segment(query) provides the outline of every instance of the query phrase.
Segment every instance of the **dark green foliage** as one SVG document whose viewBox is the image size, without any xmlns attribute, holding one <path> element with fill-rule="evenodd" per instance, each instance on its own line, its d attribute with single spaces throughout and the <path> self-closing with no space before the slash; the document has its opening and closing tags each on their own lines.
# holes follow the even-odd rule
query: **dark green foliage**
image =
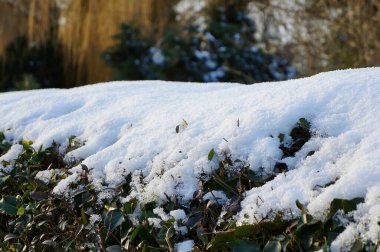
<svg viewBox="0 0 380 252">
<path fill-rule="evenodd" d="M 213 158 L 215 154 L 215 153 L 214 149 L 211 149 L 208 155 L 208 159 L 210 162 Z"/>
<path fill-rule="evenodd" d="M 114 46 L 110 48 L 108 53 L 103 54 L 103 58 L 109 65 L 117 70 L 116 79 L 133 80 L 154 79 L 154 65 L 150 56 L 150 49 L 153 45 L 151 40 L 147 39 L 143 39 L 137 27 L 126 24 L 122 24 L 120 33 L 114 37 L 117 42 Z"/>
<path fill-rule="evenodd" d="M 0 156 L 4 154 L 8 151 L 11 146 L 8 142 L 5 141 L 5 136 L 3 132 L 0 132 Z"/>
<path fill-rule="evenodd" d="M 229 153 L 218 154 L 212 149 L 208 155 L 208 159 L 219 163 L 219 167 L 211 174 L 202 176 L 198 189 L 194 192 L 192 200 L 184 205 L 175 198 L 169 198 L 160 206 L 165 213 L 181 208 L 186 214 L 185 220 L 177 220 L 170 218 L 163 220 L 153 211 L 158 205 L 154 202 L 142 204 L 133 197 L 126 202 L 119 200 L 130 195 L 132 174 L 125 176 L 124 183 L 115 188 L 109 188 L 112 198 L 100 201 L 98 193 L 90 182 L 89 174 L 92 169 L 83 165 L 76 181 L 71 184 L 68 198 L 51 193 L 58 182 L 70 175 L 69 168 L 79 164 L 75 162 L 68 164 L 63 161 L 63 154 L 58 151 L 58 145 L 54 143 L 48 148 L 33 149 L 31 140 L 18 143 L 24 148 L 17 159 L 12 162 L 13 169 L 9 172 L 3 171 L 0 175 L 0 250 L 5 251 L 173 251 L 175 243 L 191 239 L 195 244 L 194 251 L 313 251 L 321 249 L 329 252 L 329 245 L 346 228 L 336 215 L 353 211 L 358 203 L 364 200 L 360 198 L 350 200 L 342 199 L 335 199 L 331 203 L 329 212 L 324 220 L 317 220 L 312 217 L 300 201 L 295 203 L 301 211 L 301 215 L 290 220 L 285 220 L 282 212 L 273 213 L 275 218 L 265 218 L 258 223 L 237 226 L 233 216 L 241 210 L 240 203 L 249 189 L 261 186 L 275 177 L 277 173 L 267 174 L 252 171 L 247 163 L 240 160 L 233 160 Z M 49 181 L 43 181 L 35 177 L 37 172 L 55 169 Z M 84 144 L 72 136 L 68 142 L 67 151 L 75 149 Z M 373 244 L 364 244 L 358 239 L 352 247 L 352 251 L 361 251 L 365 245 L 373 247 Z M 213 195 L 214 190 L 223 191 L 228 198 L 227 203 Z M 5 147 L 2 154 L 11 146 L 5 142 L 4 135 L 0 132 L 0 141 Z M 295 128 L 303 127 L 309 129 L 310 125 L 301 119 Z M 148 218 L 159 218 L 160 226 L 152 225 Z M 178 226 L 187 227 L 187 234 L 176 230 Z M 136 216 L 135 222 L 131 222 L 131 215 Z M 206 194 L 212 194 L 212 198 L 204 198 Z M 187 126 L 187 122 L 183 121 L 182 127 Z M 3 165 L 8 166 L 9 162 L 3 161 Z M 92 219 L 94 215 L 99 216 L 97 220 Z"/>
<path fill-rule="evenodd" d="M 274 54 L 266 53 L 257 47 L 254 37 L 255 29 L 255 24 L 246 14 L 245 8 L 236 8 L 234 4 L 216 8 L 206 14 L 205 29 L 192 25 L 181 25 L 167 29 L 159 42 L 154 42 L 151 38 L 141 36 L 137 28 L 126 24 L 121 25 L 121 32 L 115 36 L 116 44 L 107 50 L 103 55 L 105 61 L 116 70 L 116 78 L 132 80 L 145 79 L 157 79 L 175 81 L 214 82 L 218 81 L 225 82 L 237 82 L 249 84 L 258 82 L 289 79 L 294 77 L 295 69 L 289 65 L 288 61 Z"/>
<path fill-rule="evenodd" d="M 310 130 L 310 123 L 304 118 L 300 118 L 295 127 L 291 130 L 290 135 L 292 139 L 292 143 L 291 144 L 287 144 L 283 143 L 284 139 L 284 134 L 281 134 L 277 137 L 279 137 L 281 143 L 280 148 L 283 152 L 284 153 L 284 157 L 294 157 L 295 153 L 299 151 L 306 142 L 310 140 L 312 133 Z M 308 156 L 314 154 L 314 152 L 309 152 Z"/>
<path fill-rule="evenodd" d="M 12 196 L 4 196 L 0 201 L 0 210 L 6 214 L 9 215 L 16 215 L 18 211 L 16 197 Z"/>
<path fill-rule="evenodd" d="M 208 25 L 205 31 L 209 38 L 208 40 L 209 46 L 215 56 L 218 63 L 225 71 L 225 76 L 222 77 L 222 81 L 232 82 L 249 83 L 288 79 L 294 77 L 294 70 L 285 59 L 282 59 L 273 54 L 266 53 L 257 47 L 254 35 L 256 31 L 256 27 L 253 20 L 247 16 L 246 9 L 234 3 L 227 4 L 220 6 L 211 6 L 208 11 L 211 18 L 208 19 Z"/>
<path fill-rule="evenodd" d="M 26 38 L 21 36 L 8 46 L 4 54 L 0 59 L 0 91 L 17 90 L 43 88 L 64 87 L 63 58 L 60 46 L 56 44 L 53 40 L 49 40 L 42 44 L 36 47 L 30 47 Z"/>
</svg>

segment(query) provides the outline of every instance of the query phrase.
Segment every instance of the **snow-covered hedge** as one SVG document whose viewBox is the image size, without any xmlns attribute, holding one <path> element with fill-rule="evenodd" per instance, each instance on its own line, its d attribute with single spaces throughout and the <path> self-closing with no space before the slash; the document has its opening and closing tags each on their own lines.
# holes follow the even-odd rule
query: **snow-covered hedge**
<svg viewBox="0 0 380 252">
<path fill-rule="evenodd" d="M 212 84 L 145 82 L 119 82 L 89 86 L 66 90 L 46 90 L 6 93 L 0 95 L 0 130 L 13 145 L 2 157 L 4 172 L 12 171 L 12 160 L 17 158 L 23 150 L 20 140 L 32 140 L 35 150 L 41 146 L 48 147 L 55 143 L 60 145 L 60 152 L 65 154 L 64 160 L 66 164 L 80 162 L 70 170 L 71 174 L 59 182 L 54 189 L 55 195 L 73 196 L 77 192 L 70 189 L 83 179 L 83 166 L 87 169 L 89 182 L 97 194 L 99 205 L 115 196 L 111 189 L 120 187 L 129 179 L 130 192 L 118 200 L 125 203 L 134 200 L 144 204 L 154 201 L 157 205 L 156 214 L 162 220 L 171 213 L 159 211 L 159 206 L 172 202 L 187 207 L 194 199 L 194 193 L 202 189 L 201 182 L 206 184 L 221 167 L 228 173 L 234 174 L 241 169 L 260 177 L 265 183 L 255 186 L 241 194 L 238 211 L 230 220 L 235 220 L 238 226 L 272 220 L 280 213 L 283 220 L 294 219 L 305 211 L 316 220 L 324 220 L 328 217 L 333 199 L 345 199 L 364 198 L 364 202 L 348 214 L 343 211 L 339 218 L 344 222 L 345 229 L 330 245 L 335 250 L 350 248 L 357 239 L 374 244 L 378 242 L 380 231 L 380 189 L 380 122 L 377 117 L 380 110 L 380 68 L 370 68 L 330 72 L 303 79 L 249 86 L 222 83 Z M 290 150 L 298 138 L 292 136 L 293 129 L 306 127 L 311 136 L 295 151 Z M 221 199 L 226 205 L 232 202 L 234 197 L 214 189 L 209 196 L 204 195 L 203 200 Z M 39 174 L 41 180 L 50 176 L 46 172 Z M 304 206 L 304 210 L 296 204 L 297 199 Z M 152 219 L 152 224 L 160 224 Z"/>
</svg>

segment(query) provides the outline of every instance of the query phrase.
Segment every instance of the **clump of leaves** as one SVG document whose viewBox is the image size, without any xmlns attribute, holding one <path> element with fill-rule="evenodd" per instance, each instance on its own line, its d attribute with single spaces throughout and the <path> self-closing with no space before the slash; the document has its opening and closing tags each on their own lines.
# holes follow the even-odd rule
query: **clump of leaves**
<svg viewBox="0 0 380 252">
<path fill-rule="evenodd" d="M 209 244 L 207 248 L 220 249 L 228 248 L 232 251 L 312 251 L 320 250 L 328 251 L 332 241 L 345 229 L 344 225 L 338 218 L 334 218 L 338 211 L 342 210 L 347 213 L 356 209 L 356 205 L 364 200 L 361 198 L 356 198 L 352 200 L 336 199 L 331 203 L 328 217 L 323 221 L 316 219 L 309 215 L 305 208 L 298 200 L 296 204 L 302 213 L 300 217 L 293 220 L 284 221 L 279 212 L 272 221 L 265 221 L 255 224 L 229 228 L 228 230 L 217 232 Z M 364 244 L 358 239 L 353 246 L 356 248 L 360 247 L 359 251 L 364 248 Z M 373 243 L 371 246 L 374 247 Z"/>
<path fill-rule="evenodd" d="M 279 133 L 279 138 L 281 143 L 280 148 L 283 151 L 284 157 L 294 157 L 295 153 L 296 153 L 302 148 L 305 143 L 309 141 L 312 135 L 312 133 L 310 129 L 311 124 L 304 118 L 300 118 L 296 125 L 291 131 L 289 135 L 291 136 L 292 140 L 293 141 L 289 144 L 284 144 L 284 139 L 285 135 L 281 133 L 280 135 Z"/>
<path fill-rule="evenodd" d="M 301 150 L 301 149 L 311 138 L 314 134 L 311 129 L 311 124 L 308 120 L 304 118 L 300 118 L 296 124 L 291 130 L 289 134 L 291 141 L 289 142 L 285 141 L 286 137 L 285 133 L 281 133 L 277 136 L 280 141 L 280 146 L 278 147 L 282 150 L 283 154 L 282 159 L 289 157 L 294 157 L 297 152 Z M 274 165 L 274 172 L 279 173 L 288 171 L 288 165 L 280 160 Z M 315 151 L 310 151 L 307 155 L 308 156 L 314 155 Z"/>
<path fill-rule="evenodd" d="M 108 188 L 104 182 L 104 190 L 109 190 L 111 197 L 106 199 L 100 199 L 99 193 L 91 183 L 90 168 L 84 165 L 77 175 L 78 179 L 70 185 L 69 198 L 53 193 L 53 188 L 63 179 L 70 175 L 70 169 L 74 164 L 65 162 L 63 153 L 59 152 L 60 146 L 54 142 L 49 148 L 34 149 L 31 141 L 21 141 L 23 149 L 16 160 L 8 163 L 13 169 L 1 171 L 0 176 L 0 250 L 7 251 L 173 251 L 175 243 L 191 239 L 195 244 L 194 251 L 306 251 L 322 249 L 328 251 L 330 243 L 346 228 L 335 215 L 342 213 L 346 214 L 356 209 L 356 205 L 364 200 L 360 198 L 350 200 L 334 199 L 325 220 L 314 219 L 300 202 L 296 203 L 303 214 L 291 220 L 285 220 L 281 212 L 275 213 L 276 217 L 272 220 L 266 219 L 256 224 L 237 226 L 233 217 L 241 210 L 240 203 L 248 189 L 261 186 L 274 177 L 252 171 L 247 163 L 240 160 L 234 160 L 230 154 L 224 153 L 220 156 L 213 150 L 208 153 L 208 160 L 219 163 L 219 168 L 209 175 L 203 177 L 190 202 L 182 203 L 175 198 L 168 197 L 167 202 L 159 206 L 155 202 L 143 203 L 134 198 L 130 198 L 131 186 L 131 174 L 125 176 L 124 182 L 115 188 Z M 185 218 L 177 220 L 169 215 L 170 211 L 179 209 L 185 212 Z M 359 239 L 352 249 L 362 249 L 364 245 L 376 247 L 372 244 L 363 244 Z M 78 147 L 71 137 L 67 150 Z M 43 179 L 36 174 L 48 171 L 49 179 Z M 218 190 L 224 193 L 228 199 L 221 199 L 215 194 Z M 10 146 L 0 133 L 1 144 Z M 156 209 L 167 215 L 165 219 Z"/>
<path fill-rule="evenodd" d="M 3 132 L 0 132 L 0 156 L 4 154 L 10 149 L 11 145 L 10 143 L 9 145 L 9 143 L 5 141 L 5 136 Z"/>
<path fill-rule="evenodd" d="M 74 135 L 70 137 L 69 136 L 68 143 L 68 144 L 66 148 L 66 153 L 70 152 L 83 146 L 84 146 L 85 143 L 81 141 L 75 136 Z"/>
</svg>

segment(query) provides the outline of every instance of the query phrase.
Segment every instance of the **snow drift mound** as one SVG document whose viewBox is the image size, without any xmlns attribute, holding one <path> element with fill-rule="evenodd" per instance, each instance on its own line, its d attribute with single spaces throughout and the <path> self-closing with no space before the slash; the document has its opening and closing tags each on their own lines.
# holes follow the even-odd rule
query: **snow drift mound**
<svg viewBox="0 0 380 252">
<path fill-rule="evenodd" d="M 242 203 L 242 210 L 237 217 L 239 223 L 252 223 L 259 221 L 273 211 L 282 211 L 289 214 L 298 213 L 295 203 L 297 199 L 306 204 L 309 212 L 322 218 L 331 201 L 336 198 L 366 197 L 365 201 L 353 215 L 359 225 L 358 232 L 345 233 L 345 237 L 361 235 L 365 239 L 378 239 L 380 232 L 378 222 L 380 218 L 378 189 L 380 185 L 380 121 L 378 117 L 380 110 L 380 68 L 328 72 L 308 78 L 282 82 L 253 85 L 171 83 L 155 81 L 135 82 L 118 82 L 88 86 L 66 90 L 46 90 L 4 93 L 0 95 L 0 131 L 4 132 L 7 138 L 17 142 L 23 138 L 33 140 L 35 146 L 49 146 L 53 141 L 64 144 L 70 136 L 75 136 L 86 144 L 68 154 L 67 158 L 75 157 L 83 159 L 82 163 L 93 169 L 91 175 L 95 185 L 99 186 L 103 180 L 112 187 L 121 183 L 126 175 L 132 173 L 133 195 L 144 201 L 165 201 L 167 196 L 175 196 L 184 202 L 191 199 L 200 175 L 209 173 L 218 166 L 218 158 L 208 161 L 208 154 L 211 149 L 215 149 L 216 155 L 228 152 L 236 159 L 247 161 L 253 171 L 265 171 L 268 175 L 272 172 L 277 161 L 283 158 L 278 135 L 290 131 L 299 118 L 306 118 L 311 124 L 314 135 L 295 156 L 284 159 L 290 170 L 286 173 L 281 173 L 263 186 L 250 190 Z M 75 167 L 74 174 L 56 187 L 55 192 L 64 193 L 68 183 L 76 178 Z M 17 144 L 5 157 L 10 160 L 17 153 Z M 312 156 L 305 155 L 311 151 L 315 151 Z"/>
</svg>

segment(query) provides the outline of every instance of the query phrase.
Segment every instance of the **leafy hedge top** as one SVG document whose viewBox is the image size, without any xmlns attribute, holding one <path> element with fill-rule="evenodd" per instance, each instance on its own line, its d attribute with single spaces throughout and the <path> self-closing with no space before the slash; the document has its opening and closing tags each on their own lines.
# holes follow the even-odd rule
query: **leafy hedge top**
<svg viewBox="0 0 380 252">
<path fill-rule="evenodd" d="M 259 187 L 275 177 L 277 173 L 284 173 L 289 168 L 283 163 L 278 162 L 276 173 L 270 174 L 259 174 L 252 172 L 244 161 L 233 160 L 227 155 L 220 161 L 219 166 L 212 174 L 201 181 L 198 190 L 194 191 L 193 199 L 186 205 L 169 198 L 165 204 L 157 205 L 154 201 L 143 205 L 134 198 L 129 198 L 131 176 L 127 176 L 122 184 L 116 188 L 109 188 L 110 197 L 106 199 L 100 197 L 88 177 L 91 169 L 83 165 L 79 181 L 72 182 L 71 186 L 72 191 L 71 199 L 52 193 L 54 186 L 70 174 L 69 169 L 78 164 L 65 162 L 63 158 L 64 153 L 60 153 L 58 143 L 44 150 L 32 148 L 32 141 L 21 141 L 23 150 L 15 161 L 10 162 L 2 161 L 2 165 L 14 167 L 9 173 L 4 171 L 0 176 L 0 238 L 2 242 L 0 246 L 3 250 L 24 251 L 76 251 L 80 250 L 95 251 L 163 251 L 174 250 L 180 241 L 192 240 L 195 245 L 192 251 L 218 251 L 222 250 L 241 251 L 305 251 L 322 249 L 329 252 L 329 245 L 343 230 L 352 217 L 348 216 L 363 199 L 359 198 L 350 200 L 336 199 L 331 202 L 329 213 L 324 221 L 312 218 L 302 203 L 296 202 L 301 214 L 285 220 L 281 212 L 272 213 L 276 216 L 252 225 L 237 226 L 233 216 L 240 211 L 240 202 L 250 188 Z M 308 121 L 301 119 L 290 133 L 292 143 L 282 143 L 280 147 L 284 158 L 295 155 L 312 136 Z M 0 133 L 0 155 L 4 154 L 11 146 L 4 141 L 4 136 Z M 352 244 L 351 251 L 359 251 L 365 249 L 363 241 L 359 239 Z M 78 142 L 72 137 L 65 151 L 78 147 Z M 215 158 L 215 152 L 212 148 L 208 154 L 209 161 Z M 370 247 L 376 250 L 377 245 L 368 243 L 366 248 Z M 234 167 L 232 174 L 227 167 Z M 283 139 L 284 135 L 280 133 L 279 138 Z"/>
</svg>

